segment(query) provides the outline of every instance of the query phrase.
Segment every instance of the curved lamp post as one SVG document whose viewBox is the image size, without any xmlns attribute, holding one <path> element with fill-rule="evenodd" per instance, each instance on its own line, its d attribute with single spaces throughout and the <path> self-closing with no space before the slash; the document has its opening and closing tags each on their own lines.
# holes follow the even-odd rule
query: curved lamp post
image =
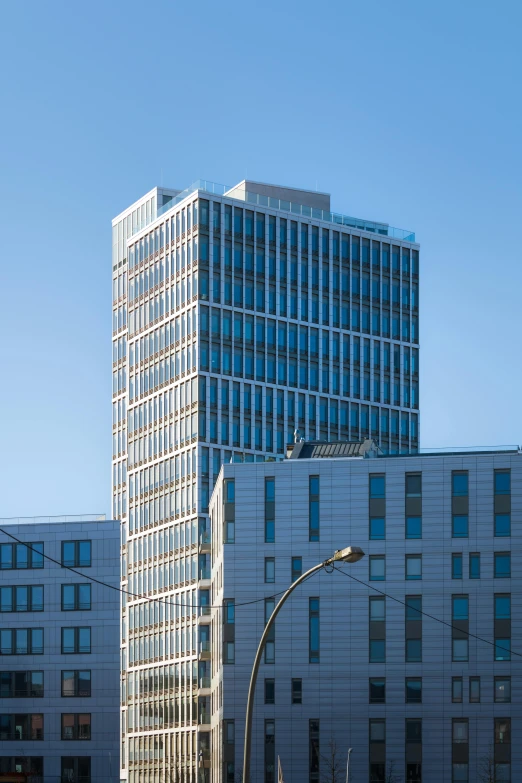
<svg viewBox="0 0 522 783">
<path fill-rule="evenodd" d="M 248 694 L 246 714 L 243 771 L 243 783 L 250 783 L 250 772 L 251 740 L 254 696 L 258 672 L 264 647 L 271 628 L 279 612 L 286 601 L 297 586 L 315 572 L 332 565 L 336 562 L 354 563 L 365 557 L 362 549 L 358 547 L 348 547 L 336 551 L 333 556 L 313 567 L 296 579 L 284 594 L 274 609 L 270 618 L 266 625 L 258 646 L 253 666 Z"/>
</svg>

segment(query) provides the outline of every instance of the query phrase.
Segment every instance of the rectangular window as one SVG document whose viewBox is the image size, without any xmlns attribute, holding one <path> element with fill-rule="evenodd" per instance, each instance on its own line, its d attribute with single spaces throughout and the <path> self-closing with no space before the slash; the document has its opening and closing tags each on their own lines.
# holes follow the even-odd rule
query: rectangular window
<svg viewBox="0 0 522 783">
<path fill-rule="evenodd" d="M 385 519 L 382 517 L 370 517 L 370 523 L 369 536 L 370 540 L 385 540 Z"/>
<path fill-rule="evenodd" d="M 480 579 L 480 553 L 470 553 L 469 558 L 469 579 Z"/>
<path fill-rule="evenodd" d="M 300 576 L 302 575 L 302 557 L 293 556 L 291 559 L 291 579 L 292 583 Z"/>
<path fill-rule="evenodd" d="M 14 586 L 6 586 L 0 587 L 0 612 L 16 612 L 43 611 L 44 607 L 44 590 L 43 586 L 37 585 L 18 585 Z"/>
<path fill-rule="evenodd" d="M 62 627 L 61 632 L 61 650 L 62 654 L 70 654 L 91 653 L 91 627 Z"/>
<path fill-rule="evenodd" d="M 313 720 L 309 720 L 309 783 L 319 783 L 320 759 L 320 721 L 315 719 Z"/>
<path fill-rule="evenodd" d="M 511 494 L 510 470 L 495 470 L 494 475 L 494 491 L 495 495 L 507 495 Z"/>
<path fill-rule="evenodd" d="M 0 544 L 0 570 L 17 569 L 35 569 L 44 567 L 43 542 L 32 542 L 27 544 L 17 543 L 16 544 L 10 543 Z"/>
<path fill-rule="evenodd" d="M 319 508 L 320 498 L 320 491 L 319 476 L 309 476 L 309 540 L 314 542 L 319 541 L 320 527 L 320 512 Z"/>
<path fill-rule="evenodd" d="M 369 678 L 369 704 L 384 704 L 386 701 L 386 687 L 384 678 Z"/>
<path fill-rule="evenodd" d="M 385 555 L 369 555 L 369 581 L 381 581 L 385 580 Z"/>
<path fill-rule="evenodd" d="M 370 499 L 385 499 L 385 476 L 380 474 L 370 474 L 369 481 L 369 485 Z"/>
<path fill-rule="evenodd" d="M 453 744 L 467 744 L 469 740 L 468 733 L 468 723 L 467 719 L 453 719 L 452 734 L 452 740 Z"/>
<path fill-rule="evenodd" d="M 453 662 L 467 662 L 469 658 L 468 655 L 468 639 L 464 639 L 452 638 L 452 658 Z"/>
<path fill-rule="evenodd" d="M 405 617 L 406 625 L 405 656 L 406 662 L 422 662 L 422 596 L 414 596 L 410 595 L 406 597 L 406 606 Z"/>
<path fill-rule="evenodd" d="M 422 496 L 422 476 L 419 472 L 419 474 L 406 474 L 405 479 L 405 493 L 407 498 L 409 497 L 414 498 Z"/>
<path fill-rule="evenodd" d="M 311 597 L 309 600 L 309 663 L 319 663 L 320 659 L 320 628 L 319 605 L 319 597 Z"/>
<path fill-rule="evenodd" d="M 91 550 L 92 548 L 90 540 L 86 540 L 82 541 L 62 541 L 62 567 L 91 567 Z"/>
<path fill-rule="evenodd" d="M 62 713 L 61 718 L 61 740 L 91 740 L 91 715 L 87 713 Z"/>
<path fill-rule="evenodd" d="M 275 679 L 271 678 L 265 678 L 265 704 L 275 704 Z"/>
<path fill-rule="evenodd" d="M 265 478 L 265 543 L 275 543 L 275 478 Z"/>
<path fill-rule="evenodd" d="M 452 703 L 462 703 L 463 699 L 463 677 L 452 677 Z"/>
<path fill-rule="evenodd" d="M 266 664 L 271 664 L 275 663 L 275 625 L 272 625 L 265 643 L 264 655 Z M 274 598 L 265 598 L 265 626 L 267 625 L 271 617 L 275 607 L 275 602 Z"/>
<path fill-rule="evenodd" d="M 511 703 L 511 677 L 500 676 L 494 678 L 494 701 L 497 703 Z"/>
<path fill-rule="evenodd" d="M 62 584 L 61 588 L 62 592 L 61 599 L 61 605 L 62 611 L 83 610 L 91 610 L 91 583 L 85 584 Z"/>
<path fill-rule="evenodd" d="M 455 515 L 455 513 L 452 517 L 452 538 L 468 538 L 468 515 Z"/>
<path fill-rule="evenodd" d="M 369 628 L 369 659 L 370 663 L 382 663 L 386 661 L 385 620 L 385 597 L 370 597 L 369 602 L 369 617 L 370 621 Z"/>
<path fill-rule="evenodd" d="M 44 721 L 43 714 L 0 714 L 0 741 L 7 741 L 16 742 L 22 740 L 33 740 L 42 741 L 44 738 Z"/>
<path fill-rule="evenodd" d="M 292 678 L 292 690 L 291 692 L 292 704 L 302 704 L 302 678 Z"/>
<path fill-rule="evenodd" d="M 452 617 L 453 621 L 465 620 L 469 620 L 469 601 L 468 596 L 462 595 L 452 596 Z"/>
<path fill-rule="evenodd" d="M 43 671 L 0 671 L 0 698 L 39 698 L 44 696 L 44 675 Z"/>
<path fill-rule="evenodd" d="M 406 517 L 406 539 L 422 539 L 422 517 Z"/>
<path fill-rule="evenodd" d="M 62 697 L 91 697 L 91 671 L 87 670 L 62 670 L 61 675 L 61 693 Z"/>
<path fill-rule="evenodd" d="M 509 552 L 503 552 L 499 553 L 494 553 L 494 578 L 509 578 L 511 575 L 511 557 Z"/>
<path fill-rule="evenodd" d="M 422 579 L 422 555 L 406 555 L 405 562 L 405 575 L 407 580 L 418 580 Z"/>
<path fill-rule="evenodd" d="M 469 678 L 469 703 L 480 703 L 481 700 L 480 677 L 475 676 Z"/>
<path fill-rule="evenodd" d="M 406 678 L 405 683 L 405 699 L 406 703 L 422 703 L 422 678 Z"/>
<path fill-rule="evenodd" d="M 275 558 L 265 558 L 265 583 L 275 583 Z"/>
<path fill-rule="evenodd" d="M 463 555 L 460 553 L 452 553 L 452 579 L 463 579 Z"/>
<path fill-rule="evenodd" d="M 14 655 L 43 654 L 44 650 L 43 635 L 43 629 L 35 629 L 23 628 L 21 629 L 0 629 L 0 655 Z"/>
<path fill-rule="evenodd" d="M 495 661 L 507 661 L 511 660 L 511 638 L 499 638 L 495 637 Z"/>
<path fill-rule="evenodd" d="M 77 757 L 65 757 L 61 756 L 61 781 L 64 782 L 74 781 L 80 783 L 91 783 L 91 756 Z"/>
<path fill-rule="evenodd" d="M 452 493 L 453 497 L 468 497 L 468 471 L 452 471 Z"/>
<path fill-rule="evenodd" d="M 511 514 L 495 514 L 494 533 L 495 537 L 509 537 L 511 534 Z"/>
</svg>

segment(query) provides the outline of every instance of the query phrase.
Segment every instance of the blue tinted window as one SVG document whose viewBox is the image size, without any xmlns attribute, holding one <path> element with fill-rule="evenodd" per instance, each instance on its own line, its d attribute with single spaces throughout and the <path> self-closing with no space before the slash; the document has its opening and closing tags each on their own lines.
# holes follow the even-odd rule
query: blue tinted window
<svg viewBox="0 0 522 783">
<path fill-rule="evenodd" d="M 509 661 L 511 658 L 511 638 L 495 638 L 495 661 Z"/>
<path fill-rule="evenodd" d="M 369 562 L 369 579 L 372 581 L 378 581 L 385 580 L 385 556 L 375 555 L 370 555 Z"/>
<path fill-rule="evenodd" d="M 469 578 L 476 579 L 480 578 L 480 553 L 472 553 L 469 557 Z"/>
<path fill-rule="evenodd" d="M 510 577 L 511 573 L 511 568 L 510 553 L 495 553 L 494 558 L 494 576 L 498 578 L 503 578 Z"/>
<path fill-rule="evenodd" d="M 452 492 L 453 496 L 468 496 L 468 472 L 464 473 L 452 473 Z"/>
<path fill-rule="evenodd" d="M 385 661 L 386 658 L 385 653 L 385 640 L 378 640 L 370 639 L 370 647 L 369 651 L 370 655 L 370 662 L 380 663 Z"/>
<path fill-rule="evenodd" d="M 463 558 L 462 554 L 452 554 L 452 578 L 457 579 L 463 578 Z"/>
<path fill-rule="evenodd" d="M 406 662 L 418 662 L 422 661 L 422 639 L 406 639 Z"/>
<path fill-rule="evenodd" d="M 495 471 L 495 494 L 510 494 L 511 490 L 510 481 L 510 471 Z"/>
<path fill-rule="evenodd" d="M 467 538 L 468 536 L 468 517 L 463 515 L 454 515 L 452 523 L 452 537 Z"/>
<path fill-rule="evenodd" d="M 496 514 L 495 517 L 495 536 L 500 537 L 511 536 L 511 518 L 509 514 Z"/>
<path fill-rule="evenodd" d="M 406 517 L 406 539 L 418 539 L 422 538 L 422 517 Z"/>
<path fill-rule="evenodd" d="M 495 595 L 494 601 L 495 613 L 495 619 L 511 619 L 511 599 L 510 595 Z"/>
<path fill-rule="evenodd" d="M 469 601 L 467 596 L 453 596 L 453 607 L 452 614 L 453 620 L 465 620 L 469 619 Z"/>
<path fill-rule="evenodd" d="M 370 475 L 370 498 L 385 498 L 385 477 L 382 475 Z"/>
<path fill-rule="evenodd" d="M 371 518 L 370 521 L 370 536 L 369 536 L 371 540 L 385 540 L 385 518 Z"/>
</svg>

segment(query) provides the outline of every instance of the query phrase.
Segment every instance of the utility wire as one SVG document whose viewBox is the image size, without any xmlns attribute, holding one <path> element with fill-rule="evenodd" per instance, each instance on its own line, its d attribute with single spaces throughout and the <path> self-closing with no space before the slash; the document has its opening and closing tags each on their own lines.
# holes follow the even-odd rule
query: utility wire
<svg viewBox="0 0 522 783">
<path fill-rule="evenodd" d="M 0 532 L 18 543 L 23 545 L 52 562 L 78 575 L 102 586 L 106 587 L 133 598 L 144 599 L 150 602 L 182 607 L 181 603 L 169 601 L 163 598 L 153 598 L 132 593 L 122 588 L 103 581 L 77 570 L 73 567 L 65 566 L 59 561 L 44 553 L 40 552 L 0 527 Z M 333 569 L 348 578 L 406 607 L 407 603 L 363 581 L 344 571 L 333 563 Z M 474 638 L 496 648 L 511 652 L 512 655 L 522 657 L 521 653 L 505 648 L 468 631 L 464 631 L 468 637 Z M 236 603 L 234 607 L 246 606 L 262 602 L 270 598 L 275 598 L 285 593 L 286 589 L 274 594 L 249 601 Z M 421 610 L 414 610 L 419 614 L 423 615 L 450 628 L 463 631 L 456 626 Z M 195 608 L 207 608 L 220 609 L 224 608 L 224 604 L 215 605 L 205 604 L 191 604 Z M 314 571 L 306 581 L 314 576 Z"/>
<path fill-rule="evenodd" d="M 165 598 L 155 598 L 133 593 L 118 586 L 105 582 L 76 569 L 73 567 L 64 565 L 59 561 L 46 554 L 34 549 L 31 545 L 19 539 L 15 536 L 0 527 L 0 532 L 16 542 L 25 546 L 30 550 L 42 556 L 46 559 L 75 574 L 102 586 L 107 587 L 120 593 L 138 599 L 144 599 L 150 602 L 181 607 L 185 607 L 187 605 L 176 602 L 170 601 Z M 266 599 L 275 598 L 285 593 L 286 589 L 276 593 L 256 599 L 239 603 L 235 603 L 235 607 L 250 605 L 262 602 Z M 190 604 L 195 608 L 221 609 L 225 607 L 225 604 L 214 605 L 208 604 Z"/>
<path fill-rule="evenodd" d="M 469 637 L 471 637 L 483 642 L 495 648 L 504 650 L 520 657 L 522 657 L 522 653 L 510 650 L 470 632 L 462 629 L 452 624 L 421 610 L 415 609 L 416 613 L 423 615 L 450 628 L 458 630 L 465 633 Z M 334 565 L 334 570 L 368 588 L 406 607 L 408 606 L 406 602 L 391 595 L 365 582 L 342 570 L 337 566 Z"/>
</svg>

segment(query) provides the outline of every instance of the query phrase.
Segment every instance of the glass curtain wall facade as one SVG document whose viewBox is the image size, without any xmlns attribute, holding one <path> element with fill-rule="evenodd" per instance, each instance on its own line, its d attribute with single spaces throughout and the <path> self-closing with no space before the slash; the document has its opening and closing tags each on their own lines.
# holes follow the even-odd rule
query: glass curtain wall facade
<svg viewBox="0 0 522 783">
<path fill-rule="evenodd" d="M 385 453 L 408 453 L 418 448 L 418 309 L 419 245 L 378 232 L 355 230 L 335 223 L 264 206 L 198 189 L 175 199 L 176 191 L 152 191 L 113 222 L 113 513 L 122 523 L 122 587 L 130 593 L 122 608 L 122 779 L 160 781 L 167 772 L 176 781 L 210 780 L 209 690 L 210 664 L 210 567 L 209 498 L 222 463 L 282 458 L 295 432 L 308 440 L 376 438 Z"/>
</svg>

